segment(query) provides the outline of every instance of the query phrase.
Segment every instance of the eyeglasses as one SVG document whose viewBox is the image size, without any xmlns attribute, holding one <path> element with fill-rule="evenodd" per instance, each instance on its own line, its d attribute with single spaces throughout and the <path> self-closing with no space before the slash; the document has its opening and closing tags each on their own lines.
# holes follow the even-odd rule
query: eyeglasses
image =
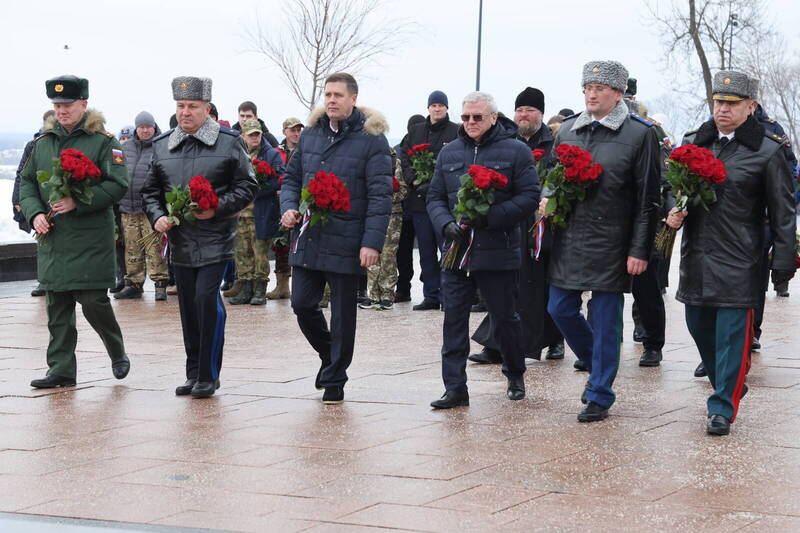
<svg viewBox="0 0 800 533">
<path fill-rule="evenodd" d="M 610 89 L 610 87 L 605 85 L 588 85 L 584 87 L 584 91 L 585 93 L 589 93 L 593 92 L 599 94 L 605 92 L 605 91 Z"/>
<path fill-rule="evenodd" d="M 470 121 L 470 119 L 477 123 L 482 121 L 485 115 L 481 114 L 462 114 L 460 118 L 465 123 Z"/>
</svg>

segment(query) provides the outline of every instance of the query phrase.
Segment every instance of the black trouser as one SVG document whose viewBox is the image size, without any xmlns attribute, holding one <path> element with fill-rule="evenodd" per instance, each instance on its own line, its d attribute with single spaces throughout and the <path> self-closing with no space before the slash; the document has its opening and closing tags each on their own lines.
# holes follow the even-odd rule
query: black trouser
<svg viewBox="0 0 800 533">
<path fill-rule="evenodd" d="M 756 339 L 760 339 L 762 331 L 761 326 L 763 322 L 766 293 L 768 291 L 770 278 L 769 257 L 770 248 L 764 248 L 762 254 L 758 267 L 758 274 L 761 285 L 759 292 L 759 298 L 757 304 L 754 309 L 754 335 Z"/>
<path fill-rule="evenodd" d="M 178 291 L 179 305 L 186 356 L 186 378 L 206 382 L 218 380 L 222 364 L 226 313 L 219 290 L 227 263 L 222 262 L 198 267 L 173 266 Z"/>
<path fill-rule="evenodd" d="M 521 348 L 525 356 L 532 356 L 537 355 L 544 349 L 564 341 L 563 337 L 547 311 L 547 307 L 549 296 L 549 286 L 546 281 L 546 274 L 549 261 L 549 254 L 542 253 L 538 262 L 528 254 L 524 257 L 519 277 L 519 289 L 518 310 L 521 322 Z M 500 351 L 499 343 L 491 335 L 493 328 L 491 317 L 487 314 L 472 336 L 472 339 L 490 350 Z"/>
<path fill-rule="evenodd" d="M 414 273 L 413 250 L 414 246 L 415 234 L 413 220 L 410 215 L 404 214 L 397 254 L 398 279 L 396 289 L 398 293 L 410 294 L 411 287 L 411 283 Z"/>
<path fill-rule="evenodd" d="M 443 326 L 442 373 L 446 390 L 454 390 L 463 391 L 467 389 L 466 365 L 470 347 L 468 333 L 470 310 L 476 288 L 480 290 L 492 321 L 493 328 L 492 337 L 497 340 L 503 359 L 502 371 L 507 376 L 521 376 L 525 371 L 525 364 L 520 342 L 521 332 L 519 315 L 516 310 L 518 270 L 506 271 L 479 271 L 468 273 L 443 271 L 441 275 L 445 314 Z"/>
<path fill-rule="evenodd" d="M 659 259 L 651 259 L 646 270 L 642 274 L 632 277 L 632 293 L 644 333 L 642 341 L 645 350 L 661 350 L 665 342 L 665 308 L 658 277 Z"/>
<path fill-rule="evenodd" d="M 300 328 L 305 337 L 318 354 L 322 362 L 322 371 L 320 375 L 320 385 L 324 387 L 343 386 L 348 379 L 346 371 L 352 361 L 356 329 L 357 307 L 357 293 L 361 274 L 344 274 L 307 269 L 293 266 L 291 303 Z M 331 315 L 330 330 L 319 304 L 322 298 L 326 281 L 331 288 L 330 307 Z"/>
</svg>

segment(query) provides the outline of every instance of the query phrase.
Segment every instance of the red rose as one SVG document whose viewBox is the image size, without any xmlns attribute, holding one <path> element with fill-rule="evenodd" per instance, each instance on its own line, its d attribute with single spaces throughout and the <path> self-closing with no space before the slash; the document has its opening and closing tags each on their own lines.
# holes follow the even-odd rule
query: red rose
<svg viewBox="0 0 800 533">
<path fill-rule="evenodd" d="M 531 152 L 533 157 L 536 162 L 540 161 L 544 156 L 545 154 L 545 150 L 543 149 L 535 149 Z"/>
<path fill-rule="evenodd" d="M 602 172 L 602 166 L 599 164 L 595 164 L 591 166 L 583 169 L 580 173 L 580 181 L 583 182 L 593 181 L 599 178 L 599 177 Z"/>
<path fill-rule="evenodd" d="M 400 183 L 399 182 L 395 176 L 392 176 L 392 186 L 393 192 L 395 192 L 399 191 L 400 187 Z"/>
</svg>

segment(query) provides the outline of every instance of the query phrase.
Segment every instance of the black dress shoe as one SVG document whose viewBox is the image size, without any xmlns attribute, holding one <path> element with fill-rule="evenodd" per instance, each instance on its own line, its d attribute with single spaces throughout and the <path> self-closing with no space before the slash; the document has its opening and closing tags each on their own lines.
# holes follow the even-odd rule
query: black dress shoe
<svg viewBox="0 0 800 533">
<path fill-rule="evenodd" d="M 324 387 L 320 384 L 321 374 L 324 367 L 330 364 L 330 360 L 321 358 L 320 367 L 316 375 L 315 382 L 315 388 L 318 390 L 322 390 Z"/>
<path fill-rule="evenodd" d="M 580 422 L 591 422 L 600 421 L 608 417 L 608 409 L 594 402 L 589 401 L 584 409 L 578 414 L 577 419 Z"/>
<path fill-rule="evenodd" d="M 730 423 L 727 418 L 721 415 L 712 415 L 708 417 L 707 424 L 707 433 L 713 435 L 721 436 L 730 434 Z"/>
<path fill-rule="evenodd" d="M 633 335 L 633 340 L 635 343 L 639 343 L 643 342 L 645 334 L 645 330 L 642 328 L 638 326 L 634 328 Z"/>
<path fill-rule="evenodd" d="M 344 398 L 344 390 L 342 386 L 331 386 L 329 387 L 325 387 L 325 392 L 323 393 L 322 402 L 324 404 L 338 404 L 343 402 Z"/>
<path fill-rule="evenodd" d="M 118 293 L 123 290 L 125 286 L 124 279 L 120 280 L 114 288 L 109 289 L 110 294 L 111 293 Z"/>
<path fill-rule="evenodd" d="M 640 358 L 639 363 L 639 367 L 654 367 L 659 366 L 662 359 L 663 359 L 662 350 L 645 349 Z"/>
<path fill-rule="evenodd" d="M 545 355 L 546 360 L 558 360 L 563 359 L 565 355 L 565 351 L 564 342 L 563 341 L 549 346 L 546 356 Z"/>
<path fill-rule="evenodd" d="M 585 405 L 588 403 L 588 391 L 590 384 L 588 380 L 587 381 L 583 391 L 581 395 L 581 403 Z"/>
<path fill-rule="evenodd" d="M 32 380 L 30 384 L 31 387 L 43 389 L 63 387 L 70 387 L 76 385 L 76 381 L 74 378 L 70 378 L 54 375 L 49 375 L 44 378 Z"/>
<path fill-rule="evenodd" d="M 701 362 L 696 368 L 694 372 L 694 376 L 697 377 L 704 377 L 708 375 L 705 367 L 703 362 Z"/>
<path fill-rule="evenodd" d="M 192 389 L 197 381 L 196 379 L 187 379 L 183 385 L 179 386 L 175 389 L 175 393 L 177 396 L 188 395 L 192 392 Z"/>
<path fill-rule="evenodd" d="M 215 392 L 220 387 L 220 383 L 219 379 L 214 381 L 209 381 L 205 382 L 197 381 L 194 385 L 191 390 L 191 394 L 193 398 L 207 398 L 213 396 Z"/>
<path fill-rule="evenodd" d="M 755 337 L 754 337 L 752 341 L 751 348 L 751 352 L 753 351 L 757 351 L 761 349 L 761 345 L 759 339 Z"/>
<path fill-rule="evenodd" d="M 394 302 L 397 303 L 409 302 L 411 301 L 411 297 L 410 293 L 402 292 L 398 291 L 395 293 Z"/>
<path fill-rule="evenodd" d="M 456 391 L 452 390 L 450 391 L 446 391 L 440 399 L 431 402 L 431 407 L 435 409 L 448 409 L 461 406 L 469 406 L 469 396 L 468 391 Z"/>
<path fill-rule="evenodd" d="M 40 287 L 42 285 L 38 285 L 31 291 L 30 295 L 33 297 L 39 297 L 44 296 L 46 295 L 46 291 Z"/>
<path fill-rule="evenodd" d="M 412 310 L 416 311 L 435 310 L 440 310 L 440 303 L 436 301 L 432 300 L 424 299 L 422 302 L 412 307 Z"/>
<path fill-rule="evenodd" d="M 112 372 L 115 378 L 119 380 L 123 379 L 128 375 L 130 368 L 130 360 L 126 355 L 120 360 L 112 363 Z"/>
<path fill-rule="evenodd" d="M 588 367 L 587 366 L 582 360 L 578 359 L 573 363 L 573 367 L 578 371 L 588 371 Z"/>
<path fill-rule="evenodd" d="M 525 385 L 523 376 L 512 376 L 508 378 L 507 396 L 509 400 L 516 401 L 521 400 L 525 398 Z"/>
<path fill-rule="evenodd" d="M 484 348 L 481 352 L 474 354 L 470 354 L 468 357 L 469 360 L 480 364 L 498 364 L 502 363 L 502 357 L 501 353 L 495 350 L 488 348 Z"/>
</svg>

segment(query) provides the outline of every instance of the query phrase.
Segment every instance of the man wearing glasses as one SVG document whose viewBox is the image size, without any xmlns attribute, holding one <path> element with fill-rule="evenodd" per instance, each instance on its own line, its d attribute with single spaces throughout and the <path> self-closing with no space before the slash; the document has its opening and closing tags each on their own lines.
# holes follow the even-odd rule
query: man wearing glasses
<svg viewBox="0 0 800 533">
<path fill-rule="evenodd" d="M 476 287 L 483 295 L 493 326 L 492 337 L 497 341 L 504 360 L 502 369 L 508 380 L 507 395 L 510 400 L 522 400 L 525 396 L 524 372 L 525 366 L 520 339 L 520 318 L 516 311 L 518 276 L 521 263 L 521 222 L 534 210 L 539 198 L 539 184 L 530 148 L 515 138 L 518 130 L 514 121 L 498 116 L 496 101 L 488 93 L 472 92 L 463 99 L 462 123 L 456 139 L 442 148 L 437 160 L 427 199 L 427 208 L 435 231 L 443 234 L 446 246 L 453 242 L 470 247 L 468 265 L 463 269 L 441 271 L 441 285 L 445 311 L 443 329 L 442 370 L 445 394 L 430 404 L 435 410 L 469 405 L 466 372 L 466 364 L 470 346 L 468 332 L 470 310 Z M 504 175 L 508 181 L 506 187 L 496 189 L 495 199 L 487 214 L 471 220 L 456 221 L 452 213 L 460 186 L 460 177 L 466 174 L 470 165 L 486 166 Z M 475 232 L 470 240 L 470 228 Z"/>
<path fill-rule="evenodd" d="M 596 183 L 589 187 L 585 200 L 574 205 L 564 228 L 556 228 L 549 271 L 550 292 L 548 310 L 572 350 L 591 373 L 581 399 L 586 406 L 577 417 L 579 422 L 591 422 L 605 419 L 615 398 L 612 386 L 619 366 L 622 325 L 623 293 L 631 290 L 631 276 L 639 275 L 646 270 L 656 227 L 659 199 L 660 157 L 658 141 L 653 124 L 629 113 L 623 99 L 629 73 L 624 66 L 615 61 L 592 61 L 583 66 L 582 81 L 586 110 L 563 122 L 555 143 L 573 145 L 589 151 L 595 163 L 601 164 L 603 171 Z M 592 291 L 590 324 L 580 312 L 582 291 Z M 547 198 L 542 200 L 540 212 L 544 213 Z"/>
</svg>

